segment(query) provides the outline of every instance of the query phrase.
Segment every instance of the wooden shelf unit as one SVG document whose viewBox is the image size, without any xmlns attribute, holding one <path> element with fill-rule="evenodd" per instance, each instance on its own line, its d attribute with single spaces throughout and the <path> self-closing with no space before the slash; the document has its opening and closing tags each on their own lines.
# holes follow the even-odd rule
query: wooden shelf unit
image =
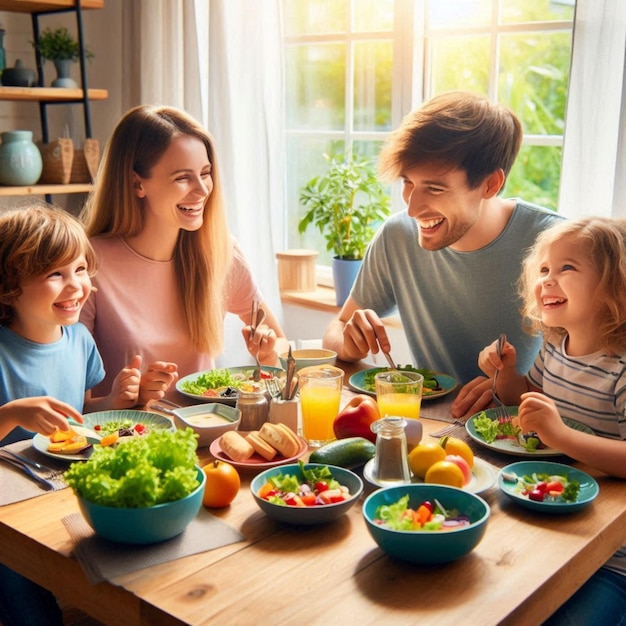
<svg viewBox="0 0 626 626">
<path fill-rule="evenodd" d="M 0 11 L 27 13 L 33 13 L 48 12 L 58 10 L 70 10 L 76 7 L 76 0 L 0 0 Z M 83 9 L 101 9 L 104 5 L 104 0 L 81 0 L 80 7 Z"/>
<path fill-rule="evenodd" d="M 87 138 L 91 137 L 91 126 L 89 104 L 91 100 L 107 100 L 109 91 L 102 89 L 88 89 L 87 82 L 82 27 L 82 10 L 99 9 L 104 8 L 104 0 L 31 0 L 0 0 L 0 11 L 28 13 L 32 16 L 34 39 L 37 40 L 39 32 L 39 17 L 60 12 L 72 12 L 76 14 L 79 44 L 81 51 L 80 63 L 82 88 L 74 89 L 43 87 L 42 58 L 36 52 L 37 69 L 40 86 L 28 88 L 0 86 L 0 101 L 30 101 L 39 103 L 43 142 L 49 142 L 46 107 L 47 104 L 82 104 L 85 118 L 85 133 Z M 44 195 L 47 201 L 51 200 L 50 195 L 57 194 L 88 193 L 92 188 L 92 184 L 34 185 L 19 187 L 0 186 L 0 197 L 17 196 Z"/>
</svg>

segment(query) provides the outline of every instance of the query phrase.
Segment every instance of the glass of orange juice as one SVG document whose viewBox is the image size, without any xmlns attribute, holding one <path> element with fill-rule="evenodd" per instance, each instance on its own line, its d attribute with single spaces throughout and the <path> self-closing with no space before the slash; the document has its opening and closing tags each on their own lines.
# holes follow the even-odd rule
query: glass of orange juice
<svg viewBox="0 0 626 626">
<path fill-rule="evenodd" d="M 416 372 L 390 370 L 376 374 L 375 381 L 377 401 L 382 417 L 389 416 L 394 416 L 419 420 L 424 376 Z"/>
<path fill-rule="evenodd" d="M 343 370 L 330 365 L 306 367 L 298 372 L 303 435 L 311 447 L 318 447 L 325 444 L 334 439 L 333 422 L 339 412 L 344 374 Z"/>
</svg>

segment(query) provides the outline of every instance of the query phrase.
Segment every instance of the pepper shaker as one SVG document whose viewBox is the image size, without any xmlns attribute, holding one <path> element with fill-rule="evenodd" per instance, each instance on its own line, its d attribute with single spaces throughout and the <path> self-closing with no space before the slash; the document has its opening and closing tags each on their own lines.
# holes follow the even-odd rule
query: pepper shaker
<svg viewBox="0 0 626 626">
<path fill-rule="evenodd" d="M 236 406 L 241 412 L 241 418 L 239 428 L 242 431 L 254 431 L 259 430 L 264 423 L 268 421 L 269 413 L 269 403 L 265 391 L 260 390 L 256 391 L 245 391 L 240 389 L 238 395 Z"/>
</svg>

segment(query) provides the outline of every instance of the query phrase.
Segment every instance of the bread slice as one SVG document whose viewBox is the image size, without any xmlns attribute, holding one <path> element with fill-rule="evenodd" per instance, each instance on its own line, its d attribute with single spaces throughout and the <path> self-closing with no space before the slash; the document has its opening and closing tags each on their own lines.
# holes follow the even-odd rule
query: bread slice
<svg viewBox="0 0 626 626">
<path fill-rule="evenodd" d="M 300 443 L 296 435 L 286 426 L 282 424 L 274 424 L 267 422 L 262 425 L 258 435 L 273 447 L 277 449 L 280 454 L 287 458 L 295 456 L 300 449 Z"/>
<path fill-rule="evenodd" d="M 220 437 L 220 446 L 226 455 L 233 460 L 239 462 L 246 461 L 254 454 L 255 450 L 253 447 L 241 434 L 236 431 L 228 431 Z"/>
<path fill-rule="evenodd" d="M 267 461 L 272 461 L 278 453 L 276 449 L 259 436 L 259 431 L 250 431 L 246 436 L 246 440 L 251 444 L 257 453 Z"/>
</svg>

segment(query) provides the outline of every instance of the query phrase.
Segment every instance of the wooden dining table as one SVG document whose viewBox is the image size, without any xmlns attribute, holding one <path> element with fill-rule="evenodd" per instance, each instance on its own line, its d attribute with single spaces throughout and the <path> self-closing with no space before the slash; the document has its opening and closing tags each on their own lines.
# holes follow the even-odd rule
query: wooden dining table
<svg viewBox="0 0 626 626">
<path fill-rule="evenodd" d="M 391 559 L 378 548 L 362 519 L 362 498 L 344 517 L 323 526 L 292 527 L 271 520 L 258 508 L 248 488 L 252 474 L 241 471 L 242 488 L 230 506 L 210 512 L 242 534 L 245 540 L 123 575 L 113 580 L 90 584 L 79 562 L 72 555 L 75 543 L 61 520 L 79 509 L 70 488 L 0 507 L 0 561 L 52 591 L 58 598 L 107 624 L 125 625 L 146 624 L 362 624 L 539 624 L 557 608 L 626 540 L 626 482 L 605 476 L 578 463 L 573 464 L 595 477 L 601 487 L 597 499 L 588 507 L 571 515 L 548 515 L 524 509 L 502 496 L 496 484 L 482 495 L 492 509 L 485 536 L 470 554 L 450 564 L 421 566 Z M 449 418 L 452 394 L 440 399 L 422 401 L 423 438 L 446 425 L 437 420 Z M 368 364 L 337 363 L 349 376 Z M 202 463 L 211 458 L 207 448 L 197 451 Z M 503 456 L 501 466 L 519 459 Z M 346 386 L 343 400 L 347 401 L 353 392 Z M 481 458 L 481 447 L 472 446 L 477 457 Z M 367 485 L 363 498 L 376 487 Z"/>
</svg>

